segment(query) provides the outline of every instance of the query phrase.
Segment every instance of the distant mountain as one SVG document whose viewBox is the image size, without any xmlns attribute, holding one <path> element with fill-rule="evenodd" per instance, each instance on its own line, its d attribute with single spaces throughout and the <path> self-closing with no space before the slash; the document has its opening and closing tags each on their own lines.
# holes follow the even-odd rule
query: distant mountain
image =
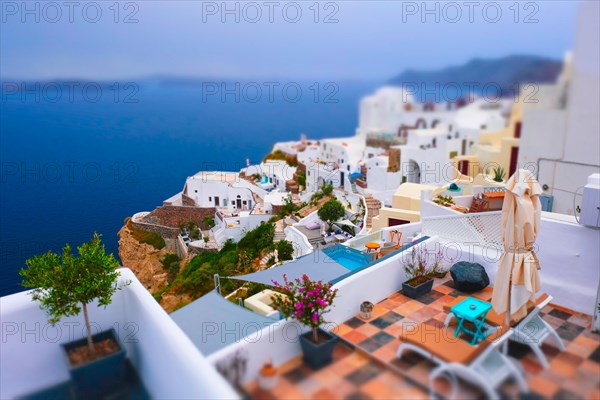
<svg viewBox="0 0 600 400">
<path fill-rule="evenodd" d="M 520 83 L 548 83 L 555 82 L 562 70 L 562 61 L 535 56 L 519 55 L 513 55 L 496 59 L 484 59 L 476 58 L 460 66 L 455 66 L 433 71 L 425 71 L 407 70 L 390 80 L 389 84 L 396 86 L 404 86 L 416 92 L 417 99 L 421 101 L 434 101 L 435 94 L 425 92 L 436 90 L 436 82 L 440 88 L 441 97 L 455 98 L 458 93 L 457 87 L 461 88 L 462 95 L 467 95 L 470 87 L 474 87 L 475 94 L 482 95 L 482 89 L 486 86 L 487 96 L 494 96 L 499 93 L 504 97 L 511 96 Z"/>
</svg>

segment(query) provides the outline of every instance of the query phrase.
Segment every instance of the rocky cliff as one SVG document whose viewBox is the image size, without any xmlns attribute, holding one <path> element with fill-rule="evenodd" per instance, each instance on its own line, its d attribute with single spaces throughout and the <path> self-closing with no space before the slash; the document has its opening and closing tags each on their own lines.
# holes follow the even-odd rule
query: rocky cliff
<svg viewBox="0 0 600 400">
<path fill-rule="evenodd" d="M 159 250 L 149 244 L 139 242 L 132 234 L 129 224 L 125 224 L 119 232 L 119 256 L 122 262 L 122 265 L 132 270 L 140 281 L 148 290 L 152 294 L 162 291 L 169 285 L 168 274 L 163 267 L 161 261 L 167 253 L 176 253 L 174 240 L 170 239 L 165 239 L 166 246 Z M 160 295 L 160 304 L 168 313 L 172 312 L 193 300 L 191 296 L 184 293 L 179 293 L 175 288 L 171 288 Z M 189 260 L 182 260 L 183 264 Z"/>
<path fill-rule="evenodd" d="M 161 260 L 166 254 L 175 252 L 172 244 L 170 240 L 166 240 L 166 246 L 159 250 L 149 244 L 141 243 L 133 237 L 129 225 L 124 225 L 118 233 L 119 239 L 119 255 L 123 266 L 131 269 L 143 285 L 152 293 L 162 290 L 168 285 L 168 273 L 162 268 Z"/>
</svg>

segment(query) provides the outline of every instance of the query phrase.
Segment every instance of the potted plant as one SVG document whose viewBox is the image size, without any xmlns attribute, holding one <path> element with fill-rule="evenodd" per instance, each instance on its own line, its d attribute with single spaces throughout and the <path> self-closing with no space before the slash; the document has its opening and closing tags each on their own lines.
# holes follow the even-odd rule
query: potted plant
<svg viewBox="0 0 600 400">
<path fill-rule="evenodd" d="M 258 384 L 261 389 L 267 391 L 272 390 L 276 386 L 277 382 L 277 370 L 272 364 L 271 360 L 267 360 L 263 365 L 259 372 L 258 377 Z"/>
<path fill-rule="evenodd" d="M 493 169 L 493 173 L 494 175 L 493 180 L 496 182 L 502 183 L 504 181 L 505 173 L 505 169 L 499 166 Z"/>
<path fill-rule="evenodd" d="M 69 244 L 65 245 L 61 255 L 51 252 L 32 257 L 26 261 L 27 268 L 20 271 L 20 275 L 24 277 L 23 286 L 36 288 L 31 291 L 32 299 L 40 302 L 40 307 L 48 313 L 50 323 L 54 325 L 63 317 L 78 315 L 83 310 L 86 333 L 85 338 L 61 345 L 70 367 L 70 373 L 76 388 L 83 394 L 90 395 L 101 393 L 122 380 L 125 370 L 125 352 L 112 328 L 92 336 L 88 312 L 88 305 L 97 298 L 99 306 L 105 307 L 111 303 L 112 295 L 121 288 L 117 283 L 119 275 L 116 269 L 119 265 L 112 254 L 106 254 L 104 245 L 100 239 L 100 235 L 95 233 L 92 240 L 78 247 L 78 257 L 73 254 Z"/>
<path fill-rule="evenodd" d="M 441 250 L 435 255 L 435 256 L 433 264 L 431 267 L 431 276 L 437 278 L 444 278 L 447 274 L 448 270 L 444 268 L 444 264 L 442 262 L 443 258 L 443 254 Z M 450 264 L 452 264 L 454 259 L 450 259 Z"/>
<path fill-rule="evenodd" d="M 404 269 L 408 279 L 402 285 L 404 295 L 411 298 L 416 299 L 430 292 L 433 285 L 433 279 L 431 275 L 431 269 L 428 265 L 429 254 L 424 245 L 417 250 L 417 246 L 413 245 L 408 257 L 404 262 Z"/>
<path fill-rule="evenodd" d="M 318 327 L 325 322 L 323 316 L 330 308 L 337 293 L 337 289 L 331 289 L 332 284 L 319 281 L 311 281 L 306 274 L 301 277 L 289 282 L 285 274 L 283 284 L 273 281 L 274 285 L 282 295 L 272 297 L 272 307 L 279 311 L 286 318 L 293 318 L 305 325 L 310 327 L 311 331 L 300 336 L 300 343 L 303 351 L 304 361 L 310 366 L 317 369 L 331 362 L 336 338 Z"/>
</svg>

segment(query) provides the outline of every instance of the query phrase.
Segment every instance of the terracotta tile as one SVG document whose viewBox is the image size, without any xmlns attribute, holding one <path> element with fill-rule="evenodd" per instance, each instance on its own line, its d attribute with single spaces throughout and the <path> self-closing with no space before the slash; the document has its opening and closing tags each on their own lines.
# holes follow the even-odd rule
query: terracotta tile
<svg viewBox="0 0 600 400">
<path fill-rule="evenodd" d="M 394 372 L 389 371 L 385 371 L 378 375 L 376 379 L 385 385 L 393 391 L 400 390 L 408 386 L 412 386 L 412 384 L 408 382 L 405 378 Z"/>
<path fill-rule="evenodd" d="M 368 338 L 380 332 L 382 330 L 370 324 L 365 324 L 356 329 L 355 331 L 360 333 L 364 335 Z"/>
<path fill-rule="evenodd" d="M 600 364 L 594 362 L 589 360 L 584 360 L 582 364 L 581 364 L 579 368 L 591 374 L 593 374 L 597 376 L 600 376 Z"/>
<path fill-rule="evenodd" d="M 444 294 L 448 294 L 455 290 L 454 289 L 445 285 L 442 284 L 437 286 L 434 289 L 439 292 Z"/>
<path fill-rule="evenodd" d="M 332 330 L 332 333 L 336 334 L 334 335 L 342 336 L 347 333 L 351 332 L 353 329 L 350 327 L 344 324 L 343 324 L 335 326 Z"/>
<path fill-rule="evenodd" d="M 570 343 L 569 343 L 565 350 L 568 352 L 574 354 L 580 357 L 585 358 L 589 357 L 593 352 L 596 349 L 581 345 L 577 340 L 579 337 L 574 341 Z"/>
<path fill-rule="evenodd" d="M 344 379 L 341 379 L 335 383 L 335 386 L 329 386 L 329 389 L 335 393 L 337 397 L 342 399 L 346 397 L 357 390 L 357 386 L 351 383 Z"/>
<path fill-rule="evenodd" d="M 402 326 L 402 322 L 398 322 L 398 323 L 393 324 L 384 329 L 384 333 L 385 332 L 397 338 L 402 330 L 403 330 Z"/>
<path fill-rule="evenodd" d="M 316 392 L 321 389 L 322 385 L 318 380 L 311 376 L 299 382 L 294 385 L 296 389 L 300 391 L 304 396 L 310 398 Z"/>
<path fill-rule="evenodd" d="M 557 383 L 547 379 L 545 379 L 539 376 L 534 376 L 529 382 L 529 389 L 545 397 L 550 398 L 557 392 L 559 388 Z"/>
<path fill-rule="evenodd" d="M 350 332 L 349 332 L 344 335 L 343 336 L 344 339 L 353 344 L 356 344 L 362 341 L 368 337 L 364 334 L 355 330 L 354 330 Z"/>
<path fill-rule="evenodd" d="M 279 371 L 280 375 L 287 372 L 295 368 L 297 368 L 303 364 L 302 357 L 300 354 L 281 365 L 277 367 Z"/>
<path fill-rule="evenodd" d="M 331 368 L 325 367 L 317 371 L 312 375 L 323 387 L 327 387 L 332 385 L 333 383 L 338 381 L 342 379 L 339 374 L 338 374 Z"/>
<path fill-rule="evenodd" d="M 523 368 L 526 372 L 533 375 L 538 373 L 543 370 L 543 368 L 536 356 L 531 356 L 531 359 L 529 355 L 527 357 L 523 357 L 520 361 Z"/>
<path fill-rule="evenodd" d="M 382 346 L 374 352 L 372 353 L 374 357 L 385 363 L 392 361 L 396 356 L 396 354 L 399 344 L 398 340 L 395 340 Z"/>
<path fill-rule="evenodd" d="M 550 362 L 549 367 L 552 371 L 554 373 L 560 376 L 564 379 L 569 378 L 575 373 L 577 367 L 563 359 L 559 359 L 558 356 Z"/>
<path fill-rule="evenodd" d="M 375 378 L 361 386 L 360 390 L 368 396 L 374 399 L 381 399 L 390 398 L 392 395 L 392 390 L 386 385 L 380 381 L 376 378 Z"/>
<path fill-rule="evenodd" d="M 593 351 L 600 345 L 600 342 L 591 338 L 587 337 L 583 335 L 579 335 L 572 343 L 575 343 L 581 346 L 589 349 Z"/>
<path fill-rule="evenodd" d="M 354 350 L 348 345 L 339 343 L 334 349 L 333 352 L 333 359 L 334 361 L 338 361 L 348 356 L 353 353 Z"/>
<path fill-rule="evenodd" d="M 365 356 L 357 352 L 355 352 L 343 360 L 342 361 L 342 362 L 346 362 L 354 368 L 358 368 L 363 366 L 369 362 L 368 358 Z"/>
<path fill-rule="evenodd" d="M 380 306 L 385 308 L 389 310 L 392 310 L 400 306 L 402 303 L 398 301 L 393 300 L 388 298 L 389 299 L 387 299 L 380 303 L 378 303 Z"/>
<path fill-rule="evenodd" d="M 323 388 L 313 394 L 312 399 L 319 400 L 338 399 L 339 397 L 333 392 L 328 389 L 324 388 Z"/>
<path fill-rule="evenodd" d="M 279 380 L 276 386 L 271 392 L 276 398 L 281 399 L 306 398 L 303 394 L 296 389 L 296 387 L 284 379 L 279 379 Z"/>
<path fill-rule="evenodd" d="M 382 315 L 390 311 L 389 309 L 384 307 L 379 304 L 375 304 L 375 305 L 371 314 L 371 318 L 367 320 L 365 319 L 362 320 L 367 322 L 377 318 Z"/>
<path fill-rule="evenodd" d="M 397 292 L 387 298 L 393 300 L 401 304 L 403 304 L 407 302 L 413 300 L 409 298 L 400 293 Z"/>
<path fill-rule="evenodd" d="M 409 318 L 418 322 L 424 322 L 432 318 L 436 315 L 440 313 L 440 310 L 437 310 L 429 306 L 427 306 L 413 313 L 408 316 Z"/>
<path fill-rule="evenodd" d="M 544 321 L 545 321 L 555 329 L 555 330 L 559 328 L 565 321 L 558 318 L 554 317 L 550 315 L 545 315 L 546 316 L 543 316 Z"/>
<path fill-rule="evenodd" d="M 579 313 L 575 313 L 567 320 L 570 322 L 583 327 L 588 329 L 591 325 L 592 321 L 592 316 L 590 315 Z"/>
<path fill-rule="evenodd" d="M 357 367 L 351 363 L 346 361 L 346 359 L 343 360 L 338 362 L 335 362 L 328 367 L 331 371 L 332 371 L 338 376 L 344 376 L 355 369 Z"/>
<path fill-rule="evenodd" d="M 409 315 L 427 306 L 415 300 L 410 300 L 393 311 L 395 311 L 402 315 Z"/>
</svg>

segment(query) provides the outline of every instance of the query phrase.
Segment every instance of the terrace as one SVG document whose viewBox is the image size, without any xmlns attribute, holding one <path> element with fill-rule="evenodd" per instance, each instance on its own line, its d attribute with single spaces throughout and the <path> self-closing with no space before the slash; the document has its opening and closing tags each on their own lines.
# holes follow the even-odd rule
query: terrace
<svg viewBox="0 0 600 400">
<path fill-rule="evenodd" d="M 244 349 L 248 355 L 249 364 L 245 388 L 253 398 L 425 398 L 431 396 L 430 390 L 447 397 L 452 389 L 449 381 L 438 379 L 430 389 L 429 377 L 435 365 L 430 360 L 409 351 L 399 360 L 395 354 L 403 341 L 400 335 L 421 323 L 434 328 L 441 328 L 449 312 L 448 305 L 459 296 L 473 296 L 489 302 L 492 287 L 472 295 L 455 290 L 451 278 L 435 279 L 433 291 L 417 300 L 407 298 L 401 290 L 401 283 L 406 280 L 399 251 L 332 281 L 338 292 L 332 311 L 326 316 L 330 331 L 339 337 L 333 362 L 322 369 L 313 370 L 303 363 L 297 341 L 281 340 L 269 341 L 262 338 L 251 344 L 243 342 L 212 356 L 212 361 L 225 359 L 234 351 Z M 542 287 L 538 294 L 546 293 L 554 297 L 552 302 L 541 310 L 541 318 L 556 330 L 566 348 L 561 352 L 550 339 L 540 347 L 550 366 L 546 370 L 528 346 L 509 341 L 508 355 L 514 359 L 526 381 L 530 398 L 598 398 L 600 394 L 600 334 L 592 332 L 592 314 L 595 309 L 599 272 L 597 268 L 599 260 L 594 245 L 600 238 L 600 232 L 580 225 L 566 218 L 544 213 L 538 240 Z M 467 261 L 479 263 L 485 268 L 493 286 L 501 247 L 500 212 L 488 212 L 476 214 L 440 216 L 423 219 L 422 223 L 409 224 L 398 227 L 406 238 L 420 236 L 415 245 L 432 251 L 453 252 L 452 262 Z M 271 357 L 278 369 L 279 381 L 273 389 L 265 392 L 259 389 L 255 379 L 265 357 Z M 516 383 L 509 379 L 497 388 L 498 394 L 506 398 L 521 398 Z M 483 395 L 479 388 L 460 380 L 458 398 L 479 398 Z M 368 240 L 389 240 L 391 228 L 355 240 L 348 243 L 358 249 Z M 359 305 L 365 300 L 376 304 L 371 318 L 366 320 L 359 317 Z M 282 320 L 274 324 L 272 332 L 276 337 L 286 331 L 293 322 Z M 451 324 L 448 329 L 453 334 L 455 326 Z M 567 273 L 565 265 L 571 266 Z"/>
<path fill-rule="evenodd" d="M 275 388 L 267 392 L 260 389 L 255 382 L 249 383 L 246 388 L 253 398 L 427 398 L 434 393 L 447 397 L 450 391 L 448 382 L 441 380 L 436 381 L 434 387 L 430 387 L 429 376 L 436 364 L 416 353 L 405 354 L 400 360 L 396 355 L 400 342 L 398 338 L 400 332 L 421 323 L 437 327 L 443 326 L 447 313 L 445 306 L 460 296 L 472 295 L 455 290 L 451 279 L 436 279 L 434 290 L 428 295 L 416 300 L 407 297 L 399 290 L 375 305 L 371 318 L 367 320 L 358 316 L 350 318 L 332 330 L 339 338 L 332 363 L 321 370 L 313 370 L 304 364 L 299 355 L 280 367 L 281 378 Z M 531 398 L 590 399 L 600 397 L 598 372 L 600 368 L 600 335 L 590 332 L 592 316 L 553 305 L 547 305 L 542 312 L 542 317 L 556 329 L 566 347 L 562 353 L 550 342 L 541 347 L 550 365 L 549 369 L 543 369 L 538 360 L 526 345 L 510 342 L 507 354 L 517 360 L 528 384 Z M 518 388 L 513 381 L 506 381 L 498 391 L 503 398 L 518 398 Z M 482 395 L 477 388 L 466 384 L 461 386 L 457 398 L 477 398 Z M 488 290 L 473 294 L 478 298 L 489 302 L 492 292 Z M 449 331 L 454 332 L 455 327 L 451 326 Z"/>
</svg>

